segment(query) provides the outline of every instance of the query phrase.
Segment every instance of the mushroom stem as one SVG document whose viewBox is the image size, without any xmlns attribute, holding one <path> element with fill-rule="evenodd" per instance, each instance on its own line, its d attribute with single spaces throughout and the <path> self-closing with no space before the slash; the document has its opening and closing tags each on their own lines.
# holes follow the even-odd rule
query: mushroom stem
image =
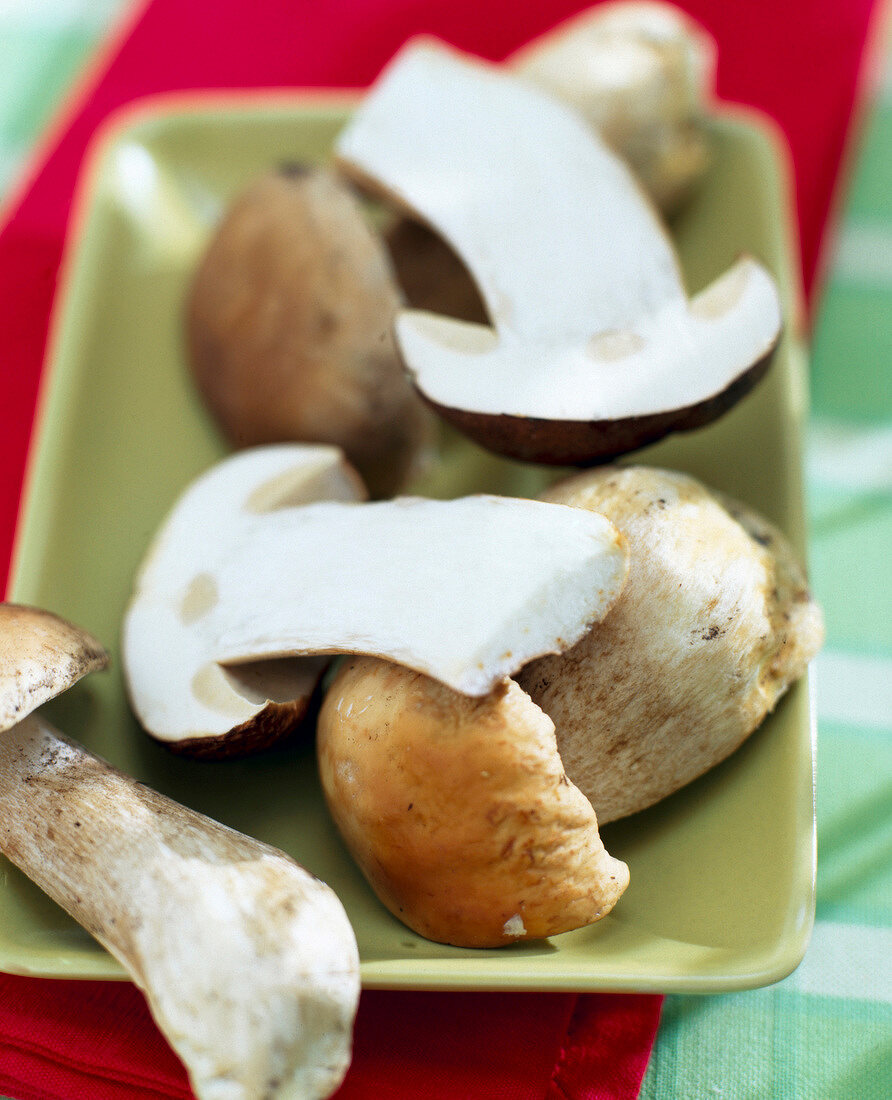
<svg viewBox="0 0 892 1100">
<path fill-rule="evenodd" d="M 120 961 L 145 994 L 156 1022 L 186 1066 L 200 1100 L 327 1097 L 337 1088 L 349 1065 L 352 1024 L 359 993 L 357 948 L 349 923 L 334 892 L 284 854 L 198 814 L 149 789 L 59 734 L 39 715 L 31 715 L 0 736 L 0 850 Z"/>
</svg>

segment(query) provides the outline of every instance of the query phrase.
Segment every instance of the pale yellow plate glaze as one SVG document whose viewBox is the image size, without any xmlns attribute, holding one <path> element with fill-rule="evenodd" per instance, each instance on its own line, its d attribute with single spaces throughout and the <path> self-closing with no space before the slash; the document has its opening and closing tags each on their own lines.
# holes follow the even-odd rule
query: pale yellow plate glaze
<svg viewBox="0 0 892 1100">
<path fill-rule="evenodd" d="M 298 746 L 234 764 L 178 760 L 146 737 L 128 711 L 122 688 L 117 638 L 132 576 L 156 526 L 184 484 L 224 453 L 224 447 L 190 385 L 184 364 L 182 326 L 184 292 L 199 251 L 226 200 L 253 176 L 282 161 L 324 157 L 351 106 L 348 98 L 292 95 L 153 101 L 119 119 L 102 135 L 85 176 L 68 252 L 21 523 L 10 598 L 51 608 L 96 633 L 113 651 L 113 670 L 88 679 L 49 708 L 59 727 L 149 784 L 209 815 L 285 849 L 337 890 L 357 930 L 365 986 L 492 990 L 723 990 L 761 985 L 783 977 L 801 960 L 812 924 L 814 897 L 813 735 L 807 684 L 800 684 L 735 757 L 659 806 L 603 830 L 608 849 L 631 865 L 631 886 L 613 913 L 599 924 L 543 942 L 490 951 L 461 950 L 429 943 L 404 928 L 379 904 L 344 852 L 321 800 L 311 745 Z M 691 290 L 696 290 L 746 250 L 774 269 L 784 289 L 789 326 L 770 375 L 756 392 L 716 425 L 643 451 L 644 460 L 688 470 L 762 510 L 803 547 L 801 435 L 804 406 L 804 357 L 794 334 L 798 299 L 788 231 L 788 187 L 776 143 L 760 124 L 725 115 L 715 126 L 715 161 L 701 194 L 674 227 Z M 0 859 L 0 968 L 38 976 L 121 977 L 122 970 L 94 941 L 7 863 Z M 451 437 L 444 439 L 440 465 L 419 490 L 446 496 L 477 489 L 529 494 L 556 474 L 513 466 Z"/>
</svg>

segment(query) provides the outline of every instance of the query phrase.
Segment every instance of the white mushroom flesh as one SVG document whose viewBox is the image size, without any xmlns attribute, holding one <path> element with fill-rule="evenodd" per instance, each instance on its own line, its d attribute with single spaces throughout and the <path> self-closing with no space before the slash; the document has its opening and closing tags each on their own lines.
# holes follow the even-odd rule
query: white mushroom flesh
<svg viewBox="0 0 892 1100">
<path fill-rule="evenodd" d="M 447 502 L 409 498 L 371 504 L 324 502 L 252 514 L 229 493 L 237 486 L 243 500 L 255 497 L 259 489 L 243 454 L 218 465 L 180 498 L 139 577 L 124 623 L 124 664 L 131 700 L 142 723 L 159 738 L 194 735 L 214 722 L 230 724 L 247 701 L 227 686 L 241 663 L 290 656 L 348 653 L 379 655 L 418 670 L 466 694 L 481 696 L 536 655 L 564 650 L 605 614 L 621 589 L 627 568 L 627 549 L 615 527 L 601 517 L 559 505 L 481 495 Z M 207 516 L 194 502 L 201 496 L 229 501 L 226 511 Z M 201 589 L 200 614 L 192 612 L 192 598 Z"/>
<path fill-rule="evenodd" d="M 745 258 L 692 301 L 688 301 L 672 244 L 630 172 L 573 110 L 520 80 L 432 43 L 409 45 L 385 73 L 337 140 L 336 152 L 345 169 L 433 226 L 459 253 L 473 274 L 494 324 L 492 329 L 409 310 L 398 314 L 397 333 L 402 354 L 421 391 L 437 405 L 477 412 L 576 421 L 638 416 L 702 402 L 719 393 L 773 349 L 782 319 L 774 280 L 757 261 Z"/>
</svg>

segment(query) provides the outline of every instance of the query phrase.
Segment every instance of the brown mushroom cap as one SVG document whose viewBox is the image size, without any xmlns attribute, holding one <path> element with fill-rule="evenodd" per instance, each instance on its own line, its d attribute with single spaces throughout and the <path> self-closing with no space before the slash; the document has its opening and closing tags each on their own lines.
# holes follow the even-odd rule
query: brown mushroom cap
<svg viewBox="0 0 892 1100">
<path fill-rule="evenodd" d="M 516 679 L 556 724 L 558 746 L 570 777 L 590 799 L 602 824 L 643 809 L 686 784 L 731 754 L 766 716 L 819 650 L 823 640 L 822 612 L 809 595 L 805 575 L 791 547 L 777 529 L 741 505 L 727 502 L 682 473 L 643 467 L 607 467 L 571 477 L 548 490 L 547 499 L 596 511 L 611 518 L 629 539 L 631 560 L 628 582 L 610 615 L 564 655 L 535 660 Z"/>
<path fill-rule="evenodd" d="M 0 606 L 0 732 L 9 729 L 41 705 L 66 690 L 89 672 L 106 667 L 109 657 L 103 646 L 87 632 L 48 611 L 32 607 L 2 602 Z"/>
<path fill-rule="evenodd" d="M 628 867 L 605 852 L 591 805 L 567 779 L 556 749 L 553 724 L 512 680 L 484 698 L 471 699 L 417 673 L 375 658 L 354 658 L 343 664 L 325 698 L 318 725 L 320 771 L 326 799 L 343 838 L 380 899 L 394 915 L 426 938 L 465 947 L 495 947 L 526 938 L 546 937 L 599 920 L 610 911 L 628 884 Z"/>
<path fill-rule="evenodd" d="M 673 433 L 697 430 L 718 420 L 756 387 L 771 366 L 774 350 L 773 346 L 767 353 L 720 391 L 690 405 L 648 414 L 589 420 L 552 420 L 540 417 L 481 413 L 428 401 L 435 411 L 470 439 L 495 453 L 520 461 L 556 466 L 572 464 L 587 466 L 608 462 L 641 449 Z"/>
<path fill-rule="evenodd" d="M 196 272 L 188 303 L 189 360 L 197 385 L 228 439 L 238 447 L 275 442 L 303 441 L 338 444 L 363 476 L 374 496 L 388 496 L 403 486 L 429 436 L 429 417 L 402 372 L 390 330 L 400 297 L 384 245 L 371 229 L 350 189 L 325 169 L 300 166 L 262 176 L 235 200 L 223 218 Z"/>
</svg>

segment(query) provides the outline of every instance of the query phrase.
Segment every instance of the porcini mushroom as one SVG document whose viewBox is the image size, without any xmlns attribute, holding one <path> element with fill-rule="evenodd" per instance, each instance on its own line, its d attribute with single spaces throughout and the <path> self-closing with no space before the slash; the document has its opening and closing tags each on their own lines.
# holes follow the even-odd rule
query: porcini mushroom
<svg viewBox="0 0 892 1100">
<path fill-rule="evenodd" d="M 507 63 L 515 72 L 577 108 L 603 139 L 628 164 L 656 204 L 665 213 L 673 213 L 689 198 L 710 162 L 705 120 L 714 78 L 715 44 L 703 28 L 671 4 L 647 0 L 614 2 L 602 4 L 571 19 L 514 54 Z"/>
<path fill-rule="evenodd" d="M 218 572 L 228 552 L 233 530 L 250 524 L 253 517 L 318 500 L 360 501 L 365 496 L 364 484 L 337 448 L 320 445 L 272 445 L 247 450 L 229 457 L 221 467 L 190 485 L 146 555 L 136 582 L 137 595 L 124 625 L 125 669 L 133 705 L 149 731 L 179 753 L 203 757 L 226 757 L 260 751 L 290 734 L 306 715 L 328 660 L 272 661 L 257 660 L 224 670 L 205 651 L 203 624 L 218 601 Z M 257 560 L 244 566 L 254 573 L 266 552 L 258 547 Z"/>
<path fill-rule="evenodd" d="M 195 274 L 189 294 L 187 331 L 190 365 L 198 387 L 229 441 L 239 447 L 278 442 L 305 441 L 339 445 L 363 476 L 374 496 L 388 496 L 400 489 L 411 475 L 430 436 L 429 416 L 404 375 L 392 340 L 392 318 L 401 300 L 385 249 L 347 186 L 326 169 L 310 165 L 292 165 L 260 177 L 233 201 L 216 230 Z"/>
<path fill-rule="evenodd" d="M 611 614 L 561 657 L 534 661 L 516 679 L 555 723 L 558 745 L 567 773 L 592 802 L 601 824 L 643 809 L 686 784 L 731 754 L 762 721 L 819 650 L 824 637 L 821 611 L 809 594 L 805 574 L 788 542 L 776 528 L 744 506 L 718 496 L 686 474 L 635 466 L 592 470 L 560 482 L 545 494 L 547 499 L 592 510 L 610 517 L 628 537 L 631 557 L 629 579 Z"/>
<path fill-rule="evenodd" d="M 358 955 L 353 932 L 338 899 L 328 887 L 280 851 L 227 828 L 156 793 L 62 736 L 33 708 L 106 661 L 102 649 L 89 635 L 45 612 L 5 604 L 0 613 L 0 850 L 117 958 L 144 993 L 157 1024 L 183 1062 L 199 1100 L 290 1100 L 331 1096 L 349 1066 L 353 1022 L 359 995 Z"/>
<path fill-rule="evenodd" d="M 381 660 L 354 657 L 343 663 L 325 697 L 318 725 L 320 775 L 327 802 L 345 842 L 380 899 L 395 916 L 426 938 L 463 947 L 492 947 L 553 935 L 597 921 L 611 910 L 629 882 L 628 867 L 605 852 L 591 804 L 567 779 L 556 747 L 553 723 L 512 680 L 483 698 L 469 699 L 422 675 Z"/>
<path fill-rule="evenodd" d="M 571 109 L 516 78 L 432 43 L 409 45 L 382 76 L 336 142 L 337 158 L 347 172 L 437 229 L 464 260 L 475 279 L 493 323 L 492 328 L 418 311 L 400 311 L 395 324 L 399 349 L 419 391 L 437 411 L 478 442 L 510 457 L 538 462 L 592 464 L 642 446 L 671 432 L 699 426 L 716 418 L 749 391 L 764 374 L 780 332 L 781 318 L 776 283 L 761 264 L 747 256 L 689 301 L 672 244 L 628 169 Z"/>
<path fill-rule="evenodd" d="M 258 505 L 274 495 L 270 487 L 300 480 L 307 463 L 302 447 L 280 447 L 274 456 L 245 452 L 220 462 L 184 492 L 159 532 L 138 577 L 123 627 L 123 659 L 131 702 L 140 721 L 153 736 L 168 742 L 218 738 L 248 721 L 267 703 L 253 701 L 238 680 L 242 663 L 343 653 L 380 655 L 424 672 L 466 694 L 483 694 L 535 656 L 570 646 L 607 610 L 621 589 L 627 567 L 625 542 L 610 522 L 579 510 L 535 501 L 481 495 L 448 501 L 407 498 L 369 504 L 328 501 L 268 509 Z"/>
</svg>

